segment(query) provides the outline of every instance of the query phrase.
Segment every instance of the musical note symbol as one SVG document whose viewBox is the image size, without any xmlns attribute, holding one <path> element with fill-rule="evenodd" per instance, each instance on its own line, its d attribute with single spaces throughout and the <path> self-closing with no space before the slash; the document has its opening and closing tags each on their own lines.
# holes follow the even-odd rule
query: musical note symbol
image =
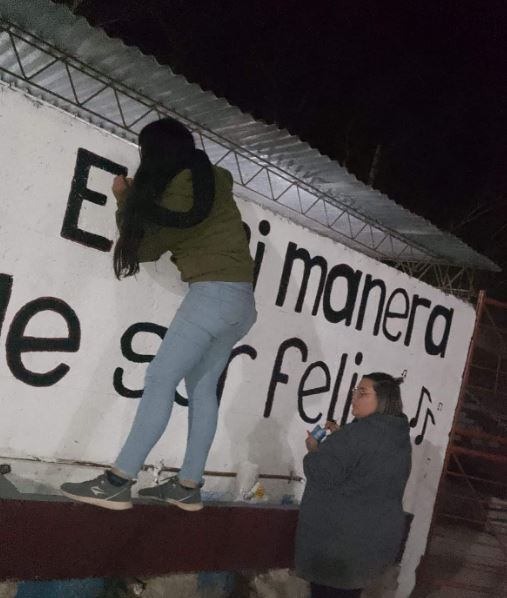
<svg viewBox="0 0 507 598">
<path fill-rule="evenodd" d="M 435 424 L 435 420 L 432 412 L 428 407 L 425 417 L 422 430 L 420 434 L 416 436 L 415 440 L 415 444 L 417 445 L 421 444 L 422 441 L 424 437 L 426 430 L 428 418 L 429 420 L 430 418 L 434 426 Z"/>
<path fill-rule="evenodd" d="M 425 396 L 426 396 L 431 404 L 432 401 L 431 396 L 428 390 L 423 386 L 421 390 L 421 394 L 420 395 L 416 413 L 415 417 L 412 418 L 409 423 L 410 427 L 416 427 L 418 422 L 421 410 L 422 403 Z"/>
</svg>

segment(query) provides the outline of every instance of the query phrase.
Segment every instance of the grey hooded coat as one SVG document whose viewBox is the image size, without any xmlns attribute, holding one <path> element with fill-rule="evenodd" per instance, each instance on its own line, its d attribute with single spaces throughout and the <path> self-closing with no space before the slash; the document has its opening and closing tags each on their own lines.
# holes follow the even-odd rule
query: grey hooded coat
<svg viewBox="0 0 507 598">
<path fill-rule="evenodd" d="M 315 452 L 308 453 L 303 461 L 306 480 L 306 486 L 301 505 L 296 540 L 296 570 L 298 575 L 314 583 L 343 589 L 364 588 L 395 561 L 404 535 L 405 517 L 402 506 L 403 494 L 411 468 L 411 446 L 407 416 L 391 416 L 376 413 L 346 425 L 328 437 Z"/>
</svg>

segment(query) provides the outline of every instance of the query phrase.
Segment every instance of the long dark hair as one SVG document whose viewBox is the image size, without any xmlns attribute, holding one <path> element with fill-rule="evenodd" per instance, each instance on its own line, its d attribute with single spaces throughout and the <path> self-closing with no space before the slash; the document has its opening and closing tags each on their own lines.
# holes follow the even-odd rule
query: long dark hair
<svg viewBox="0 0 507 598">
<path fill-rule="evenodd" d="M 212 167 L 205 153 L 196 149 L 193 135 L 180 121 L 167 117 L 151 123 L 144 127 L 139 134 L 140 164 L 134 176 L 132 184 L 128 190 L 124 206 L 121 212 L 119 227 L 119 237 L 114 250 L 113 261 L 115 275 L 118 279 L 136 274 L 139 270 L 138 250 L 144 234 L 144 223 L 148 220 L 162 226 L 188 227 L 196 224 L 210 213 L 214 194 L 214 177 Z M 194 202 L 194 207 L 188 212 L 174 212 L 161 207 L 158 203 L 165 189 L 172 179 L 185 168 L 191 168 Z"/>
<path fill-rule="evenodd" d="M 400 386 L 403 383 L 404 377 L 395 378 L 387 373 L 379 372 L 374 372 L 369 374 L 363 375 L 363 377 L 372 381 L 375 392 L 377 396 L 378 404 L 376 412 L 387 415 L 401 416 L 403 413 L 403 406 L 401 397 Z"/>
</svg>

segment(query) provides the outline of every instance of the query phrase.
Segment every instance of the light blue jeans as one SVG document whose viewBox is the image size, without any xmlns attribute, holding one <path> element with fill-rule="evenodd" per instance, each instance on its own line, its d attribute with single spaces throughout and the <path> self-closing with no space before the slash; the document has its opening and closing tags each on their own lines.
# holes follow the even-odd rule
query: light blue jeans
<svg viewBox="0 0 507 598">
<path fill-rule="evenodd" d="M 183 464 L 179 475 L 180 479 L 201 482 L 206 460 L 216 431 L 218 414 L 217 383 L 227 363 L 233 347 L 250 329 L 256 320 L 257 315 L 252 285 L 248 283 L 213 282 L 191 283 L 187 294 L 168 328 L 159 350 L 147 369 L 143 394 L 129 435 L 114 466 L 120 473 L 132 479 L 136 478 L 149 453 L 165 431 L 170 418 L 177 385 L 184 378 L 189 400 L 187 446 Z"/>
</svg>

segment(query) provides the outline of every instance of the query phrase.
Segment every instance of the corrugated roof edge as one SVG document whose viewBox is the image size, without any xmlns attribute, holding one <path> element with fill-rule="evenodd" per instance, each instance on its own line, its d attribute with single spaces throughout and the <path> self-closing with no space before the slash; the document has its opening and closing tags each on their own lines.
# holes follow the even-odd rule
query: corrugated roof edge
<svg viewBox="0 0 507 598">
<path fill-rule="evenodd" d="M 169 66 L 162 65 L 152 56 L 145 55 L 136 46 L 127 46 L 122 40 L 110 37 L 101 29 L 92 27 L 85 18 L 76 16 L 65 6 L 55 4 L 49 0 L 0 0 L 0 15 L 114 79 L 121 73 L 121 81 L 129 87 L 152 98 L 203 128 L 283 170 L 292 176 L 331 198 L 335 198 L 369 220 L 405 239 L 410 244 L 422 247 L 456 265 L 488 270 L 500 271 L 499 267 L 487 257 L 481 255 L 452 234 L 442 231 L 428 221 L 404 208 L 384 194 L 363 183 L 336 162 L 285 130 L 258 120 L 210 92 L 202 90 L 198 85 L 188 82 L 183 76 L 175 74 Z"/>
</svg>

